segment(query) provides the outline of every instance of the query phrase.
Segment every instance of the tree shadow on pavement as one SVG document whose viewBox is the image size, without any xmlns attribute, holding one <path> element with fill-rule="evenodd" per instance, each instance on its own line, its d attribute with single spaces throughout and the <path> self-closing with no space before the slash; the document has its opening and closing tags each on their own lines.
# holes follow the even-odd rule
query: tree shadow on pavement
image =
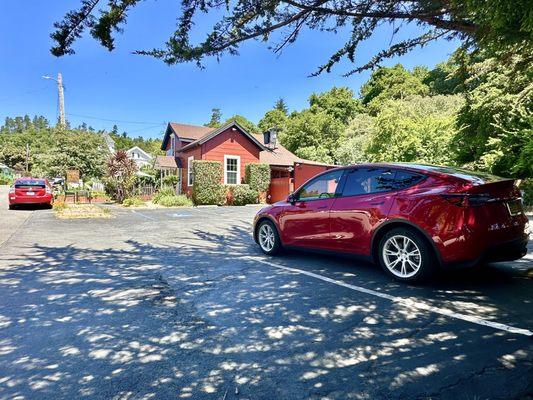
<svg viewBox="0 0 533 400">
<path fill-rule="evenodd" d="M 217 234 L 196 229 L 186 238 L 170 238 L 172 245 L 162 247 L 130 240 L 128 249 L 111 248 L 98 250 L 73 246 L 59 247 L 33 246 L 19 256 L 3 256 L 8 265 L 0 273 L 0 398 L 136 398 L 246 399 L 307 399 L 474 398 L 479 393 L 490 393 L 494 399 L 525 394 L 532 390 L 533 377 L 530 339 L 412 309 L 391 302 L 286 271 L 269 267 L 238 256 L 259 254 L 246 229 L 235 227 Z M 366 266 L 367 286 L 387 286 L 380 272 Z M 307 255 L 289 254 L 288 259 L 314 258 Z"/>
</svg>

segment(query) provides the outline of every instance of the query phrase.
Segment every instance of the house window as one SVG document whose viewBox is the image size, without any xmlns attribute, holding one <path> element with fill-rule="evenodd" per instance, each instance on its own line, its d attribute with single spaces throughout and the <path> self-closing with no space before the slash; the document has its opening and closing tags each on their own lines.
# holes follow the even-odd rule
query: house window
<svg viewBox="0 0 533 400">
<path fill-rule="evenodd" d="M 192 167 L 192 163 L 194 160 L 194 156 L 190 156 L 189 158 L 188 156 L 187 169 L 187 182 L 188 186 L 192 186 L 194 181 L 194 177 Z"/>
<path fill-rule="evenodd" d="M 240 178 L 240 157 L 236 156 L 224 155 L 224 183 L 229 185 L 240 184 L 241 179 Z"/>
</svg>

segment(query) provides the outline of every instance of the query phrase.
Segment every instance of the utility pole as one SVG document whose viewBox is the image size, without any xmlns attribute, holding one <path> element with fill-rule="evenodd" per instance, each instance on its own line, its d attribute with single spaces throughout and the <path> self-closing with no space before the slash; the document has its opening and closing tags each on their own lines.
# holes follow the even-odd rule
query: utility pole
<svg viewBox="0 0 533 400">
<path fill-rule="evenodd" d="M 59 124 L 62 128 L 66 126 L 65 112 L 64 101 L 64 89 L 63 85 L 62 76 L 59 72 L 56 79 L 50 76 L 44 76 L 42 77 L 43 79 L 52 80 L 56 81 L 58 86 L 58 91 L 59 111 Z"/>
<path fill-rule="evenodd" d="M 58 86 L 59 106 L 59 122 L 62 127 L 65 127 L 66 124 L 65 119 L 64 96 L 64 90 L 62 81 L 62 77 L 61 73 L 58 73 L 57 82 Z"/>
</svg>

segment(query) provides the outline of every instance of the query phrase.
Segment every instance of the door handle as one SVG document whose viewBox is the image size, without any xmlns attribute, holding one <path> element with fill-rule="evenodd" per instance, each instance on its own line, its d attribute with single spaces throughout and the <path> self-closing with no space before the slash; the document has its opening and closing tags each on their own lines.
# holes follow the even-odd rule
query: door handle
<svg viewBox="0 0 533 400">
<path fill-rule="evenodd" d="M 372 205 L 381 205 L 385 203 L 385 201 L 380 201 L 382 202 L 377 202 L 369 203 Z"/>
<path fill-rule="evenodd" d="M 327 206 L 321 206 L 317 207 L 317 209 L 325 209 L 329 207 Z"/>
</svg>

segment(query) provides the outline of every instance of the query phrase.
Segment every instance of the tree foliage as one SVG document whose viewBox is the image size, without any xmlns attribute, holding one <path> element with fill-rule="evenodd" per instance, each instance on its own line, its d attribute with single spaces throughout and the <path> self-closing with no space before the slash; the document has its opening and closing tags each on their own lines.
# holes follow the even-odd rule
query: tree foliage
<svg viewBox="0 0 533 400">
<path fill-rule="evenodd" d="M 371 36 L 377 28 L 386 23 L 392 26 L 395 33 L 405 29 L 404 39 L 392 41 L 388 46 L 378 49 L 371 59 L 347 72 L 349 74 L 375 68 L 385 59 L 404 54 L 413 48 L 420 47 L 440 38 L 460 40 L 464 47 L 487 49 L 494 55 L 503 59 L 511 54 L 532 54 L 531 38 L 533 31 L 533 17 L 530 0 L 505 1 L 501 0 L 417 0 L 411 1 L 369 0 L 240 0 L 233 2 L 209 0 L 182 0 L 176 30 L 162 47 L 149 50 L 141 50 L 136 53 L 158 58 L 170 65 L 185 62 L 195 62 L 200 66 L 205 57 L 219 57 L 225 54 L 237 54 L 240 46 L 250 40 L 273 42 L 272 49 L 278 53 L 288 45 L 296 41 L 303 29 L 345 34 L 338 50 L 317 69 L 316 73 L 329 72 L 335 64 L 345 58 L 355 63 L 358 46 Z M 120 0 L 104 2 L 104 0 L 80 0 L 80 8 L 68 12 L 60 22 L 54 23 L 55 30 L 51 36 L 55 43 L 50 52 L 57 56 L 74 53 L 73 45 L 86 30 L 109 51 L 115 48 L 114 34 L 122 31 L 131 10 L 140 4 L 142 0 Z M 191 30 L 198 16 L 210 12 L 220 17 L 206 33 L 203 40 L 197 43 L 192 39 Z M 417 25 L 419 34 L 413 35 L 413 30 L 406 29 L 407 21 Z"/>
<path fill-rule="evenodd" d="M 137 166 L 133 160 L 129 159 L 125 151 L 119 149 L 115 154 L 111 155 L 107 161 L 107 166 L 105 179 L 106 191 L 110 196 L 118 202 L 121 203 L 127 198 L 131 197 L 133 195 L 136 179 Z"/>
<path fill-rule="evenodd" d="M 217 128 L 221 126 L 221 122 L 222 114 L 220 109 L 218 108 L 213 108 L 212 111 L 211 119 L 210 120 L 205 126 L 213 128 Z"/>
</svg>

